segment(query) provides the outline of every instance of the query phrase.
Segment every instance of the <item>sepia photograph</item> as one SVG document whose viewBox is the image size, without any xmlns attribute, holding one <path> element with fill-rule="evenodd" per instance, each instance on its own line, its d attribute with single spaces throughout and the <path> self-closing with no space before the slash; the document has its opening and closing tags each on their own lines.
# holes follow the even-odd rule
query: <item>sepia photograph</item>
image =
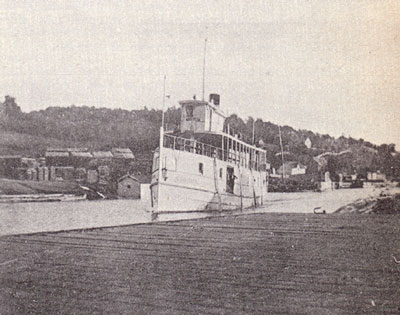
<svg viewBox="0 0 400 315">
<path fill-rule="evenodd" d="M 0 252 L 0 315 L 49 314 L 152 314 L 156 315 L 211 314 L 310 314 L 400 314 L 400 1 L 396 0 L 235 0 L 148 0 L 3 0 L 0 4 Z"/>
</svg>

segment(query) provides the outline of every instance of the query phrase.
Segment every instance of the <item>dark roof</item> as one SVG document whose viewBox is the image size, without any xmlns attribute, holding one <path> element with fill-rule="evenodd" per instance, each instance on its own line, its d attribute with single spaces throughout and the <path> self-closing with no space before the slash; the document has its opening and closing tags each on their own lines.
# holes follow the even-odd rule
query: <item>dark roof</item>
<svg viewBox="0 0 400 315">
<path fill-rule="evenodd" d="M 138 179 L 140 183 L 147 184 L 149 184 L 151 181 L 151 175 L 141 174 L 135 174 L 134 177 Z"/>
<path fill-rule="evenodd" d="M 130 178 L 142 184 L 149 184 L 151 181 L 151 175 L 141 174 L 126 174 L 118 179 L 117 182 L 119 182 L 124 179 L 129 177 Z"/>
<path fill-rule="evenodd" d="M 124 180 L 128 178 L 129 178 L 135 181 L 139 182 L 139 180 L 135 177 L 133 175 L 127 174 L 123 176 L 118 179 L 117 182 L 123 181 Z"/>
</svg>

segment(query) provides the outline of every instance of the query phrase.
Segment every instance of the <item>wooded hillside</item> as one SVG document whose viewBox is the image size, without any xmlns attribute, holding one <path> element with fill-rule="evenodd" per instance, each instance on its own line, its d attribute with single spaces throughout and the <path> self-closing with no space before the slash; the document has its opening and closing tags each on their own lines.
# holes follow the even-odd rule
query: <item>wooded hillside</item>
<svg viewBox="0 0 400 315">
<path fill-rule="evenodd" d="M 100 108 L 84 106 L 56 107 L 50 107 L 44 110 L 23 113 L 14 98 L 7 96 L 4 102 L 0 104 L 0 155 L 7 154 L 21 154 L 33 156 L 42 155 L 48 146 L 63 147 L 85 147 L 98 150 L 108 150 L 112 147 L 128 147 L 138 156 L 143 159 L 151 159 L 152 152 L 159 144 L 159 128 L 161 124 L 161 111 L 145 108 L 131 111 L 119 109 Z M 400 158 L 393 144 L 376 145 L 362 139 L 356 139 L 345 137 L 334 138 L 328 135 L 323 135 L 307 130 L 298 130 L 284 125 L 281 129 L 285 161 L 296 161 L 308 166 L 308 172 L 316 172 L 322 169 L 334 172 L 360 173 L 379 170 L 390 176 L 400 176 Z M 226 121 L 235 132 L 240 133 L 243 138 L 248 141 L 252 141 L 253 120 L 255 133 L 255 143 L 265 148 L 272 166 L 277 168 L 281 165 L 281 161 L 278 125 L 249 117 L 245 120 L 233 114 Z M 166 121 L 169 129 L 178 127 L 180 119 L 180 109 L 169 108 L 166 113 Z M 326 152 L 338 153 L 346 150 L 350 153 L 337 156 L 328 154 L 319 165 L 314 158 Z M 309 149 L 305 144 L 307 138 L 312 143 Z"/>
</svg>

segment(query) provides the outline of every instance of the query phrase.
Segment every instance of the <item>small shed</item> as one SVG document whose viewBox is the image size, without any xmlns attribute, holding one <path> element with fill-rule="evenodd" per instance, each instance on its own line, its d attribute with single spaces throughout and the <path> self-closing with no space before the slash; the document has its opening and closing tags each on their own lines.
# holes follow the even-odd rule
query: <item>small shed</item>
<svg viewBox="0 0 400 315">
<path fill-rule="evenodd" d="M 87 173 L 87 183 L 92 184 L 93 184 L 97 183 L 98 179 L 98 174 L 97 170 L 88 170 Z"/>
<path fill-rule="evenodd" d="M 130 199 L 140 199 L 140 184 L 139 180 L 131 175 L 128 174 L 121 177 L 118 181 L 117 193 L 119 197 Z"/>
<path fill-rule="evenodd" d="M 292 161 L 290 162 L 285 162 L 284 164 L 284 168 L 282 165 L 277 171 L 277 173 L 282 175 L 284 171 L 284 176 L 286 177 L 294 175 L 297 175 L 306 174 L 306 171 L 307 167 L 297 162 Z"/>
</svg>

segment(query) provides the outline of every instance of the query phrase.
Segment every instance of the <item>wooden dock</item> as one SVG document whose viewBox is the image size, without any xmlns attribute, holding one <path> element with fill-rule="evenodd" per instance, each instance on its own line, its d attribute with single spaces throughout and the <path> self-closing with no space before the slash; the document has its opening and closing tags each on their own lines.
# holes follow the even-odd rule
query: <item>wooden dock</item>
<svg viewBox="0 0 400 315">
<path fill-rule="evenodd" d="M 149 224 L 78 231 L 0 237 L 0 314 L 238 314 L 398 314 L 400 310 L 400 266 L 395 259 L 400 260 L 400 216 L 382 215 L 355 215 L 271 214 L 254 214 L 232 217 L 223 217 L 198 220 Z"/>
</svg>

